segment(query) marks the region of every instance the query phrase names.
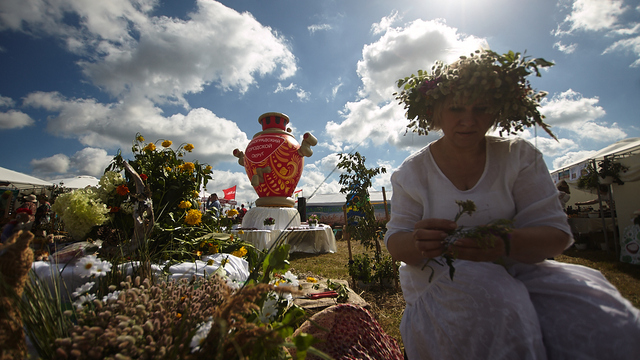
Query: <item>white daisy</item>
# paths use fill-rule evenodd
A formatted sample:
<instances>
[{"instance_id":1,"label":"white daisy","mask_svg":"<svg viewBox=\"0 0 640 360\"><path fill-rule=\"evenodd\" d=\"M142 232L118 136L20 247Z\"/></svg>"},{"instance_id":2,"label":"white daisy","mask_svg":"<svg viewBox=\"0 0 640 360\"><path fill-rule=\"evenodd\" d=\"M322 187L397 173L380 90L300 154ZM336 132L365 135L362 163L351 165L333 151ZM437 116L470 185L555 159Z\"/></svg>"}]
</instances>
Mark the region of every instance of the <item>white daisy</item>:
<instances>
[{"instance_id":1,"label":"white daisy","mask_svg":"<svg viewBox=\"0 0 640 360\"><path fill-rule=\"evenodd\" d=\"M79 277L90 277L95 273L95 269L99 262L98 258L94 255L88 255L80 258L76 264L75 268L79 273Z\"/></svg>"},{"instance_id":2,"label":"white daisy","mask_svg":"<svg viewBox=\"0 0 640 360\"><path fill-rule=\"evenodd\" d=\"M117 290L104 296L102 301L103 303L107 303L110 301L115 301L118 299L120 292L121 291Z\"/></svg>"},{"instance_id":3,"label":"white daisy","mask_svg":"<svg viewBox=\"0 0 640 360\"><path fill-rule=\"evenodd\" d=\"M196 333L193 337L190 344L191 350L191 354L199 350L201 346L204 342L210 331L212 326L212 320L208 320L208 321L199 325L196 331Z\"/></svg>"},{"instance_id":4,"label":"white daisy","mask_svg":"<svg viewBox=\"0 0 640 360\"><path fill-rule=\"evenodd\" d=\"M91 289L95 284L95 282L88 282L84 284L76 289L75 292L72 293L73 298L76 298L91 290Z\"/></svg>"},{"instance_id":5,"label":"white daisy","mask_svg":"<svg viewBox=\"0 0 640 360\"><path fill-rule=\"evenodd\" d=\"M277 298L269 296L264 302L260 316L261 321L266 324L273 320L277 314L278 310L277 306L278 302Z\"/></svg>"},{"instance_id":6,"label":"white daisy","mask_svg":"<svg viewBox=\"0 0 640 360\"><path fill-rule=\"evenodd\" d=\"M94 270L94 274L97 276L105 276L107 272L111 270L112 265L110 262L106 261L102 261L98 263L97 263Z\"/></svg>"},{"instance_id":7,"label":"white daisy","mask_svg":"<svg viewBox=\"0 0 640 360\"><path fill-rule=\"evenodd\" d=\"M299 283L296 275L293 274L289 271L286 272L286 273L282 275L282 279L283 278L287 281L286 283L278 284L280 287L280 285L285 286L291 286L298 287L299 285Z\"/></svg>"},{"instance_id":8,"label":"white daisy","mask_svg":"<svg viewBox=\"0 0 640 360\"><path fill-rule=\"evenodd\" d=\"M96 299L96 298L95 294L88 294L84 295L81 295L73 304L78 310L82 309L85 303L89 303Z\"/></svg>"}]
</instances>

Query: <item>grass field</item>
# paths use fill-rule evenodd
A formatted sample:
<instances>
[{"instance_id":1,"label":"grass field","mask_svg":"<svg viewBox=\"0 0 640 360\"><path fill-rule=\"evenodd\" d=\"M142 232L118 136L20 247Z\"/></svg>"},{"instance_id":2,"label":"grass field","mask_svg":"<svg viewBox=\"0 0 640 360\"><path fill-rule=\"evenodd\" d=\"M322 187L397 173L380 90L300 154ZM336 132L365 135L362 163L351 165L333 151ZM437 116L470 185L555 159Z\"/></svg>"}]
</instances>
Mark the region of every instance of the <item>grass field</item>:
<instances>
[{"instance_id":1,"label":"grass field","mask_svg":"<svg viewBox=\"0 0 640 360\"><path fill-rule=\"evenodd\" d=\"M572 248L555 259L558 261L583 265L599 270L635 307L640 308L640 266L618 262L613 252L590 250L579 251ZM333 254L304 254L300 253L292 254L290 259L293 273L303 276L312 276L319 277L323 283L326 279L335 279L350 280L348 273L347 266L349 259L347 241L337 241L337 252ZM351 283L350 285L359 295L371 305L371 311L387 334L395 338L402 348L402 341L399 330L400 323L405 304L401 290L397 289L370 288L366 290L355 289ZM353 255L366 251L358 242L351 242Z\"/></svg>"}]
</instances>

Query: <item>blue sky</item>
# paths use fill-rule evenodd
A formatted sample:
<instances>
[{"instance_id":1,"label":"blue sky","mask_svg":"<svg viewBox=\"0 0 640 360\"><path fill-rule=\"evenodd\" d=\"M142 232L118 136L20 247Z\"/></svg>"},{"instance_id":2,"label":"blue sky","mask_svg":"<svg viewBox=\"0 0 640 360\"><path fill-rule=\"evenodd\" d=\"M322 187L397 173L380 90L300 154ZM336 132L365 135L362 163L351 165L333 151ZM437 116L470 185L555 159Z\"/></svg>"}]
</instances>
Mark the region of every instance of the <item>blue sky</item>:
<instances>
[{"instance_id":1,"label":"blue sky","mask_svg":"<svg viewBox=\"0 0 640 360\"><path fill-rule=\"evenodd\" d=\"M640 135L638 116L640 93L640 5L628 0L484 0L412 1L353 0L347 1L171 0L121 0L99 1L67 0L3 0L0 4L0 147L3 167L49 180L80 175L99 176L119 149L127 156L137 131L148 140L164 139L196 145L191 158L214 166L214 179L206 189L214 193L237 184L237 200L247 203L258 198L232 152L235 147L244 150L254 134L261 130L257 116L274 110L288 115L297 140L307 131L319 139L313 156L305 159L305 168L299 186L307 197L319 187L318 193L338 192L338 173L329 176L340 152L358 151L367 158L367 167L384 166L388 171L374 180L375 190L390 189L389 175L410 154L440 136L435 132L424 138L406 133L402 107L393 100L396 80L420 69L429 69L435 60L451 61L482 46L501 53L514 50L557 63L532 83L537 89L550 92L541 109L560 141L551 140L544 132L531 129L520 135L539 146L550 170L579 159L615 141Z\"/></svg>"}]
</instances>

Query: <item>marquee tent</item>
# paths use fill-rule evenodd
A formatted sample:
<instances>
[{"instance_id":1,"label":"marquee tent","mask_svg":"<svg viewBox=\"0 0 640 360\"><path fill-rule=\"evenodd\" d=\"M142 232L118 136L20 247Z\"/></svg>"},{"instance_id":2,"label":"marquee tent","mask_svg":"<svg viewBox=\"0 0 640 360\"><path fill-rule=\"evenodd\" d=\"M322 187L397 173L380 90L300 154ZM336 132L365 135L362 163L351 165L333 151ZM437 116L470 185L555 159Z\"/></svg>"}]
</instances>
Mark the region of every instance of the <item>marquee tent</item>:
<instances>
[{"instance_id":1,"label":"marquee tent","mask_svg":"<svg viewBox=\"0 0 640 360\"><path fill-rule=\"evenodd\" d=\"M80 189L89 186L98 187L99 179L95 177L86 175L82 175L71 178L59 179L54 180L54 183L57 185L72 189Z\"/></svg>"},{"instance_id":2,"label":"marquee tent","mask_svg":"<svg viewBox=\"0 0 640 360\"><path fill-rule=\"evenodd\" d=\"M321 222L331 224L344 224L344 212L342 208L346 202L346 195L341 193L334 193L332 194L318 194L306 200L306 208L307 216L313 214L318 215ZM392 193L387 190L383 196L383 191L369 191L370 201L374 208L376 219L382 221L386 219L386 212L384 206L384 197L386 196L388 211L390 208L390 201Z\"/></svg>"},{"instance_id":3,"label":"marquee tent","mask_svg":"<svg viewBox=\"0 0 640 360\"><path fill-rule=\"evenodd\" d=\"M43 189L55 185L51 182L47 181L28 175L15 171L0 167L0 187L17 190L30 190Z\"/></svg>"},{"instance_id":4,"label":"marquee tent","mask_svg":"<svg viewBox=\"0 0 640 360\"><path fill-rule=\"evenodd\" d=\"M620 174L620 179L625 183L624 185L612 184L612 193L615 204L619 227L621 231L627 226L631 224L630 220L634 217L633 212L640 209L640 138L629 138L614 143L600 150L593 155L552 171L551 176L555 183L564 179L571 187L571 199L567 205L571 205L578 201L589 200L584 198L584 192L577 189L577 184L578 180L585 170L588 163L594 161L597 163L605 158L614 160L629 168L627 171ZM587 197L596 198L597 194L587 194Z\"/></svg>"}]
</instances>

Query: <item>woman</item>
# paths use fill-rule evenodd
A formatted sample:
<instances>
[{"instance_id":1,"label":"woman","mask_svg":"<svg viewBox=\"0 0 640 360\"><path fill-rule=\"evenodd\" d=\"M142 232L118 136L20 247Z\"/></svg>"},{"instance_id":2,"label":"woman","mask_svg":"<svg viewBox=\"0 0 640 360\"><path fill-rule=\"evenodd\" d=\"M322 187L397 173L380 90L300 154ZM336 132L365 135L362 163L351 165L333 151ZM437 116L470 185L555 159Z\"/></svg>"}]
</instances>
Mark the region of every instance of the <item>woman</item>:
<instances>
[{"instance_id":1,"label":"woman","mask_svg":"<svg viewBox=\"0 0 640 360\"><path fill-rule=\"evenodd\" d=\"M385 239L386 246L396 260L401 260L400 277L407 306L401 324L403 342L408 359L625 359L640 353L640 313L598 272L589 268L545 260L558 255L572 244L571 232L554 186L540 152L523 139L493 137L486 134L493 126L507 133L537 124L550 133L537 108L544 93L534 93L525 78L528 74L551 64L542 59L526 60L512 53L501 56L489 50L462 59L450 66L438 63L430 76L425 73L398 82L405 89L397 96L405 105L411 128L422 134L441 129L443 136L407 159L392 176L392 213ZM466 230L477 228L476 236L462 234L452 240L449 235L462 226ZM471 201L476 211L469 210L456 222L452 221L461 211L461 204ZM489 232L483 226L501 219L507 220L506 225Z\"/></svg>"}]
</instances>

